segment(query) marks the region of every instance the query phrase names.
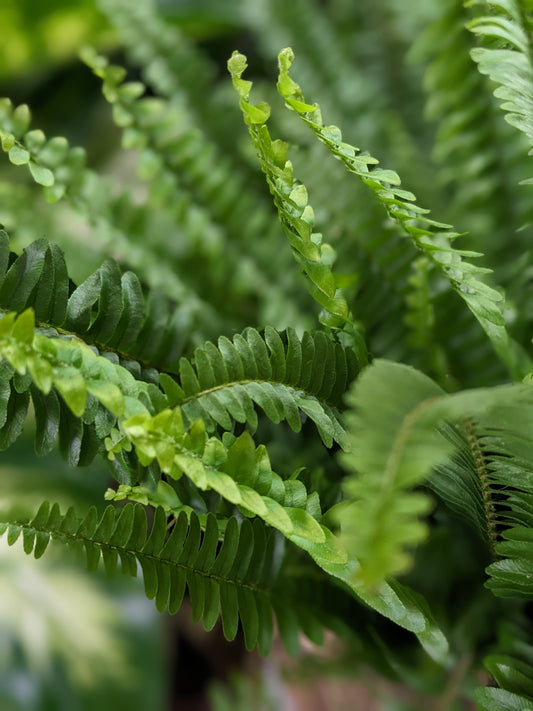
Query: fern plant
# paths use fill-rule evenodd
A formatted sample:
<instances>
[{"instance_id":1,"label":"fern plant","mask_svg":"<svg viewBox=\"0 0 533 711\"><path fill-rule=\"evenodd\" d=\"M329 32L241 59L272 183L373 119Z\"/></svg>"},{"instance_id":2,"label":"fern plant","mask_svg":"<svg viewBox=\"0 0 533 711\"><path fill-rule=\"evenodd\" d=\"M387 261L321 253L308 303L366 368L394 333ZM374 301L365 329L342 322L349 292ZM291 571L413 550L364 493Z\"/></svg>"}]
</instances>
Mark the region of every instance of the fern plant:
<instances>
[{"instance_id":1,"label":"fern plant","mask_svg":"<svg viewBox=\"0 0 533 711\"><path fill-rule=\"evenodd\" d=\"M32 127L29 108L0 101L0 140L6 160L0 246L0 446L7 451L31 420L37 456L58 449L73 469L100 459L108 464L110 488L101 491L102 506L79 511L46 499L35 512L12 506L1 512L0 533L39 559L51 543L80 551L89 568L143 577L146 594L161 611L177 612L187 595L194 619L210 631L218 623L229 641L242 629L247 649L269 655L276 629L290 653L297 654L303 634L320 646L326 629L338 634L350 655L438 700L438 708L459 709L472 702L485 711L533 708L533 628L528 616L533 590L533 383L528 151L533 143L533 29L529 0L429 1L421 11L390 0L375 0L362 10L339 0L328 3L267 1L234 3L236 25L258 40L258 58L278 60L277 98L270 77L248 78L247 58L236 50L228 61L229 78L218 80L206 52L149 1L101 0L101 9L116 28L130 65L139 65L141 74L128 82L127 70L87 47L80 56L99 80L126 149L138 160L139 196L88 166L84 150ZM75 214L87 223L95 271L87 270L63 224ZM41 238L40 220L52 238ZM26 183L16 169L27 166Z\"/></svg>"}]
</instances>

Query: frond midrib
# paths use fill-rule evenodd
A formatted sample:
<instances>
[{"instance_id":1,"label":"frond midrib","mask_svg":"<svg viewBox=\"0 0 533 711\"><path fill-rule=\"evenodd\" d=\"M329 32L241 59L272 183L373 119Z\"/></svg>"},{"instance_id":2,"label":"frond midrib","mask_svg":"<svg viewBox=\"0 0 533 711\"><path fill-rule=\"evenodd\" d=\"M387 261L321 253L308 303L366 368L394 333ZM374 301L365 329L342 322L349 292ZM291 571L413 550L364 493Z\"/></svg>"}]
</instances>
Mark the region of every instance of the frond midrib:
<instances>
[{"instance_id":1,"label":"frond midrib","mask_svg":"<svg viewBox=\"0 0 533 711\"><path fill-rule=\"evenodd\" d=\"M496 512L492 500L489 480L487 468L482 448L479 442L479 438L475 431L473 419L467 418L462 421L467 441L472 457L480 488L483 508L486 524L486 534L491 554L495 559L497 557L495 549L498 542Z\"/></svg>"},{"instance_id":2,"label":"frond midrib","mask_svg":"<svg viewBox=\"0 0 533 711\"><path fill-rule=\"evenodd\" d=\"M68 541L86 543L103 549L114 550L132 555L137 559L150 559L160 566L165 564L201 575L201 576L215 580L220 584L230 584L248 589L257 594L261 594L271 598L271 589L260 587L254 584L233 578L228 578L221 575L205 571L198 567L158 556L152 553L148 553L130 548L124 545L112 544L106 541L99 541L87 536L71 533L53 528L32 526L28 523L6 522L8 530L11 526L31 532L47 534L55 541L62 538L66 544Z\"/></svg>"},{"instance_id":3,"label":"frond midrib","mask_svg":"<svg viewBox=\"0 0 533 711\"><path fill-rule=\"evenodd\" d=\"M178 404L181 406L199 399L215 392L240 385L245 385L256 383L261 385L264 384L286 388L296 393L302 393L307 397L314 399L324 406L339 412L336 405L323 398L318 397L316 394L298 386L280 381L276 380L271 380L264 378L249 378L247 379L229 381L225 383L221 383L202 390L197 393L189 395L180 400Z\"/></svg>"}]
</instances>

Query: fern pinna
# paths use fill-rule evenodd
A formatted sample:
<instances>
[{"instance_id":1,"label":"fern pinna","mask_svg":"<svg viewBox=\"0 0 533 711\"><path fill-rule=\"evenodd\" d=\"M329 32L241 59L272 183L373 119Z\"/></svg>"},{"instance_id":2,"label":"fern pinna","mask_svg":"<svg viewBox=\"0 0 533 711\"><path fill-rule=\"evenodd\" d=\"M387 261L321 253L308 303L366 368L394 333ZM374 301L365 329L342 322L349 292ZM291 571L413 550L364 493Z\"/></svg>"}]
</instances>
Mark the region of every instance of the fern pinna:
<instances>
[{"instance_id":1,"label":"fern pinna","mask_svg":"<svg viewBox=\"0 0 533 711\"><path fill-rule=\"evenodd\" d=\"M0 447L13 447L32 424L36 452L44 456L57 448L73 468L105 460L110 481L101 507L80 511L47 501L36 511L1 510L0 532L39 558L50 544L81 550L89 568L143 576L146 594L161 611L177 612L188 597L194 618L210 630L219 622L228 641L242 628L246 648L269 654L276 629L290 652L297 653L302 633L321 645L325 628L337 632L351 651L391 678L409 679L418 690L450 700L450 709L474 699L480 710L497 711L532 707L533 632L528 617L533 561L531 322L527 305L531 273L527 234L530 209L523 195L513 203L515 182L531 183L525 158L531 139L531 7L525 0L427 3L423 20L389 0L376 0L369 13L334 2L330 19L319 4L259 2L255 12L237 11L266 58L294 31L298 60L290 47L279 52L277 90L288 112L273 109L272 87L253 81L269 100L253 104L246 56L235 51L228 63L232 83L220 84L208 61L177 26L167 23L152 3L101 2L125 43L129 62L140 64L143 81L126 81L128 71L87 48L81 56L99 79L126 148L137 150L141 198L88 167L85 152L30 126L30 109L0 101L0 143L12 166L27 166L34 185L11 186L0 241ZM364 56L393 56L428 23L411 56L426 68L425 98L413 89L411 97L437 124L434 151L443 198L437 198L425 157L414 169L413 158L428 148L410 125L412 115L390 88L418 72L407 67L354 69L357 92L349 89L350 32L365 32ZM59 225L55 210L68 210L87 221L97 249L98 267L83 270L69 240L22 237L30 194L46 225ZM440 219L433 219L388 164L395 139L407 156L404 179ZM292 63L304 86L322 100L311 104L292 76ZM381 120L372 129L363 116L372 101ZM478 686L481 663L494 681ZM249 135L239 132L237 103ZM382 20L390 32L374 42ZM273 135L287 132L297 149ZM272 199L258 178L257 161ZM259 20L271 14L269 30Z\"/></svg>"}]
</instances>

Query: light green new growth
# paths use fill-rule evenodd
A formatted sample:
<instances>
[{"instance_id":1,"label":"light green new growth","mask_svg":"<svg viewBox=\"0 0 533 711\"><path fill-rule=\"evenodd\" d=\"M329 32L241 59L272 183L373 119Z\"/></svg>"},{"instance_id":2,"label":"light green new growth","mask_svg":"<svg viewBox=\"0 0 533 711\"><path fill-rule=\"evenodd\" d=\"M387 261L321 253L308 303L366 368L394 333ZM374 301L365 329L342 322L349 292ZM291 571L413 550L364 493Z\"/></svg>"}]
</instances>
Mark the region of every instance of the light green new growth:
<instances>
[{"instance_id":1,"label":"light green new growth","mask_svg":"<svg viewBox=\"0 0 533 711\"><path fill-rule=\"evenodd\" d=\"M498 355L507 366L515 379L522 377L527 371L517 362L517 354L508 336L503 315L504 299L501 293L483 282L481 277L492 270L471 265L465 258L483 256L478 253L453 248L450 242L460 236L451 226L432 220L425 216L428 211L418 206L412 193L401 188L401 180L395 171L372 167L380 162L371 156L362 154L359 149L344 142L339 127L324 125L319 105L306 103L301 88L288 74L295 56L292 50L288 48L279 53L279 70L278 89L288 107L295 112L327 147L336 158L341 161L348 171L358 176L371 190L387 211L389 217L397 223L400 229L447 279L453 288L467 304L490 338Z\"/></svg>"}]
</instances>

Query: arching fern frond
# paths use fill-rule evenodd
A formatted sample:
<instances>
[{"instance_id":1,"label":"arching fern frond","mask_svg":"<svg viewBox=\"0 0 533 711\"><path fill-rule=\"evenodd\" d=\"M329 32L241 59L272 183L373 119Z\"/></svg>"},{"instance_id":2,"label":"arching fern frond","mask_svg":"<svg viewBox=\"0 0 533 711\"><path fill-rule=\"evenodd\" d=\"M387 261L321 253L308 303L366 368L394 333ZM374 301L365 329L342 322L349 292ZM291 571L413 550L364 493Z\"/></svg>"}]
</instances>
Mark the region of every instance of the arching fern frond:
<instances>
[{"instance_id":1,"label":"arching fern frond","mask_svg":"<svg viewBox=\"0 0 533 711\"><path fill-rule=\"evenodd\" d=\"M267 326L263 336L251 328L231 339L222 336L216 345L209 343L195 350L192 360L180 359L178 382L162 374L161 381L171 405L180 407L187 423L201 417L211 431L216 424L230 430L233 420L248 423L253 431L257 426L257 417L253 405L258 405L273 422L287 421L296 433L301 430L301 412L315 422L325 445L329 447L334 440L343 446L345 438L339 415L343 393L356 374L357 368L353 351L343 347L332 338L321 332L313 334L305 333L301 340L291 328L282 334Z\"/></svg>"},{"instance_id":2,"label":"arching fern frond","mask_svg":"<svg viewBox=\"0 0 533 711\"><path fill-rule=\"evenodd\" d=\"M201 490L213 490L235 505L242 507L244 512L259 517L302 547L316 543L332 542L332 534L318 523L306 510L307 498L304 485L299 482L295 485L294 480L285 481L272 471L265 446L261 445L256 448L249 433L245 432L238 438L228 436L225 442L206 436L203 420L197 420L187 430L184 426L180 411L177 407L173 410L164 410L153 417L147 412L131 417L121 423L120 432L113 433L107 441L107 446L111 455L133 445L142 463L147 465L155 459L164 473L176 480L185 475ZM341 549L332 548L329 552L333 560L344 559Z\"/></svg>"},{"instance_id":3,"label":"arching fern frond","mask_svg":"<svg viewBox=\"0 0 533 711\"><path fill-rule=\"evenodd\" d=\"M27 376L24 391L32 383L47 396L55 387L76 418L80 418L90 406L89 394L101 403L119 422L119 429L111 429L108 422L106 446L112 456L133 446L142 464L146 466L156 459L162 471L178 480L185 473L200 490L213 489L229 501L262 518L291 540L308 542L333 543L333 536L307 512L308 499L303 483L293 480L286 482L272 471L265 447L260 445L257 449L247 431L236 439L228 435L226 444L214 438L207 439L204 422L198 419L186 430L179 409L164 409L166 400L159 390L144 382L135 380L127 370L97 355L85 344L79 341L48 338L35 332L33 314L28 310L18 317L10 313L0 320L0 353L20 376ZM343 560L343 552L334 546L325 550L333 561ZM311 510L315 509L314 497L309 504ZM153 407L152 398L158 405ZM100 431L101 438L107 433Z\"/></svg>"},{"instance_id":4,"label":"arching fern frond","mask_svg":"<svg viewBox=\"0 0 533 711\"><path fill-rule=\"evenodd\" d=\"M480 256L476 253L454 249L449 242L460 235L448 226L425 217L426 211L417 205L413 194L400 188L400 179L394 171L372 168L378 161L370 156L362 155L358 149L343 142L340 130L334 126L324 126L318 105L305 103L301 89L288 74L294 55L289 48L279 54L280 71L278 88L288 107L296 112L316 135L345 166L348 171L359 176L383 205L391 218L446 278L454 289L466 303L486 332L499 356L517 379L523 373L524 365L518 363L518 353L508 336L503 316L503 298L500 293L483 282L481 276L491 271L471 264L464 258Z\"/></svg>"},{"instance_id":5,"label":"arching fern frond","mask_svg":"<svg viewBox=\"0 0 533 711\"><path fill-rule=\"evenodd\" d=\"M209 343L195 351L192 361L178 357L184 349L187 323L179 306L170 314L168 302L164 298L145 301L141 287L133 272L122 273L116 263L110 259L75 289L69 281L62 253L57 247L41 240L29 245L19 258L10 252L7 234L0 232L0 308L22 310L32 307L41 328L54 327L62 333L76 336L95 346L108 358L114 358L138 379L164 385L172 406L180 405L188 424L201 416L212 432L216 423L229 430L233 419L257 428L257 419L253 404L260 406L275 424L285 419L296 432L302 427L299 411L316 423L325 444L330 447L333 440L343 444L344 432L338 416L342 395L356 373L357 367L353 353L322 333L307 334L300 340L292 330L279 334L268 326L264 338L252 329L230 340L221 336L218 348ZM178 384L168 373L179 374ZM158 373L156 368L166 368L167 373Z\"/></svg>"},{"instance_id":6,"label":"arching fern frond","mask_svg":"<svg viewBox=\"0 0 533 711\"><path fill-rule=\"evenodd\" d=\"M224 633L229 641L235 637L240 623L244 632L247 649L258 647L262 654L268 653L272 644L273 618L272 596L280 560L280 551L276 549L276 537L258 522L230 520L222 532L214 515L208 514L202 530L198 517L192 512L188 518L184 512L177 518L169 533L163 508L158 507L149 531L145 507L127 503L122 509L108 506L100 517L93 507L81 522L72 508L62 515L57 504L51 506L45 501L31 521L0 521L0 534L6 533L10 546L22 535L25 552L38 558L42 556L51 540L84 551L89 570L95 570L102 559L107 576L115 575L119 566L124 573L135 577L140 564L147 597L154 598L158 609L175 613L181 606L184 594L188 590L194 621L202 620L204 627L210 631L220 616Z\"/></svg>"},{"instance_id":7,"label":"arching fern frond","mask_svg":"<svg viewBox=\"0 0 533 711\"><path fill-rule=\"evenodd\" d=\"M382 583L374 592L364 588L357 579L358 561L354 558L346 559L346 554L336 537L323 525L318 523L308 511L316 510L315 499L305 496L305 487L294 480L284 481L271 470L266 451L262 445L256 448L249 434L245 433L238 438L227 437L224 443L212 438L206 439L203 421L198 420L186 432L178 410L167 410L154 417L143 414L121 424L124 435L109 438L108 447L112 453L132 442L142 463L148 463L156 459L162 471L171 477L178 479L184 474L201 490L213 489L248 515L255 515L283 533L286 538L308 553L325 572L346 584L355 596L408 630L415 632L424 646L431 655L442 660L447 652L447 641L428 611L427 605L412 591L397 584Z\"/></svg>"},{"instance_id":8,"label":"arching fern frond","mask_svg":"<svg viewBox=\"0 0 533 711\"><path fill-rule=\"evenodd\" d=\"M326 325L344 329L351 339L360 363L366 363L366 351L360 327L351 317L346 300L331 268L335 254L331 246L323 241L321 233L314 232L314 212L308 201L307 189L294 179L292 164L287 159L287 145L281 141L272 141L266 123L270 114L270 107L266 104L252 105L249 100L252 83L241 78L246 66L246 57L235 52L227 64L234 86L240 97L240 106L249 129L253 144L258 153L262 170L265 175L282 223L290 243L294 255L307 278L306 284L314 300L323 307L321 319Z\"/></svg>"}]
</instances>

